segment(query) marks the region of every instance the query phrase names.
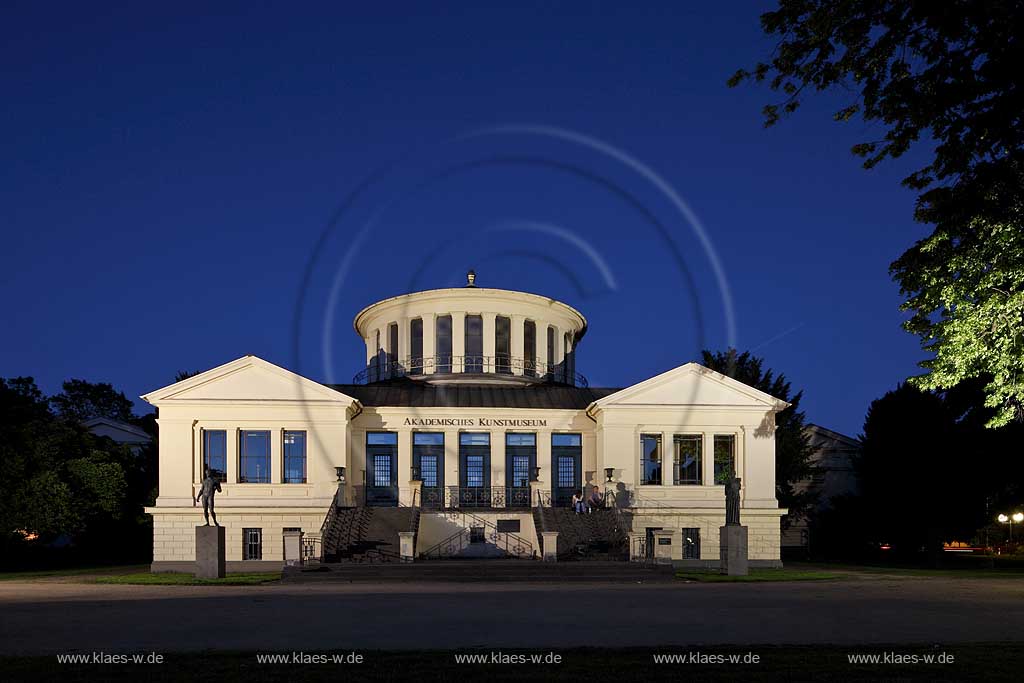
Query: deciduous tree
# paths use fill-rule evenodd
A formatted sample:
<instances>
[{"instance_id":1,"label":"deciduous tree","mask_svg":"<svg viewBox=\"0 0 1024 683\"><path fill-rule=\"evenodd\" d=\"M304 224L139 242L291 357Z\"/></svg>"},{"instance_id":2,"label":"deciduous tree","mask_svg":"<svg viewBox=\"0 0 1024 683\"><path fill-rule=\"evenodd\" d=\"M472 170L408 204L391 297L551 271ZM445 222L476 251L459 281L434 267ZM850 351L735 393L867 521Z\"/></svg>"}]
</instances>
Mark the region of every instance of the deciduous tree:
<instances>
[{"instance_id":1,"label":"deciduous tree","mask_svg":"<svg viewBox=\"0 0 1024 683\"><path fill-rule=\"evenodd\" d=\"M739 69L728 82L733 86L746 80L767 83L782 99L764 106L765 125L775 125L782 115L794 112L808 92L834 90L847 100L833 115L838 122L859 117L884 131L879 138L860 142L851 149L869 169L884 160L899 157L916 145L926 145L929 161L903 179L906 186L920 192L915 217L934 226L934 231L892 263L891 272L906 297L902 307L913 315L904 327L919 336L932 357L921 364L930 372L910 380L920 388L947 389L964 380L987 376L986 403L996 409L988 425L994 428L1024 417L1024 174L1024 90L1021 86L1021 66L1024 62L1024 2L1017 0L954 0L943 2L892 0L780 0L776 9L760 16L764 32L778 40L770 57L750 70Z\"/></svg>"}]
</instances>

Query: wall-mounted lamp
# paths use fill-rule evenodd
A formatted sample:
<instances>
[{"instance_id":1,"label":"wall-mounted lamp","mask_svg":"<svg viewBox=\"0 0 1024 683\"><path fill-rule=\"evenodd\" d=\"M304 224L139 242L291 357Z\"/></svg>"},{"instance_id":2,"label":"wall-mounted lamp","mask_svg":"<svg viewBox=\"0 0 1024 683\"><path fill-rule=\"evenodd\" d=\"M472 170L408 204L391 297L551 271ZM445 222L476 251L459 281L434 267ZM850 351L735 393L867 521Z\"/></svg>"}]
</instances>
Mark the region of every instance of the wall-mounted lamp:
<instances>
[{"instance_id":1,"label":"wall-mounted lamp","mask_svg":"<svg viewBox=\"0 0 1024 683\"><path fill-rule=\"evenodd\" d=\"M606 467L604 470L606 478L606 482L612 482L613 477L614 473L614 468L610 467Z\"/></svg>"},{"instance_id":2,"label":"wall-mounted lamp","mask_svg":"<svg viewBox=\"0 0 1024 683\"><path fill-rule=\"evenodd\" d=\"M335 468L337 480L338 483L341 484L345 483L345 478L346 468L343 466L336 466Z\"/></svg>"}]
</instances>

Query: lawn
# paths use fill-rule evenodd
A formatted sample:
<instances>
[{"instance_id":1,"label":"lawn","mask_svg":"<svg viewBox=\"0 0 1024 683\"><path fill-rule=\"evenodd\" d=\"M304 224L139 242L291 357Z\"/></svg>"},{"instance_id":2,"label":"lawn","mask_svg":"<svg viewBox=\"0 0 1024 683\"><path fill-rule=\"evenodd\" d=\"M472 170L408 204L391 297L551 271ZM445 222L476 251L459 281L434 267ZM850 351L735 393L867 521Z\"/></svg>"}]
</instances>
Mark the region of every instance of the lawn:
<instances>
[{"instance_id":1,"label":"lawn","mask_svg":"<svg viewBox=\"0 0 1024 683\"><path fill-rule=\"evenodd\" d=\"M836 572L842 574L857 573L911 578L924 577L965 578L1024 578L1024 569L1014 566L1009 567L983 568L958 568L954 567L938 568L931 568L907 566L863 565L833 563L807 564L788 561L787 566L805 571Z\"/></svg>"},{"instance_id":2,"label":"lawn","mask_svg":"<svg viewBox=\"0 0 1024 683\"><path fill-rule=\"evenodd\" d=\"M71 568L0 573L0 581L9 580L23 580L39 578L46 578L69 577L107 574L111 575L136 573L147 569L149 565L122 565L120 566L100 566Z\"/></svg>"},{"instance_id":3,"label":"lawn","mask_svg":"<svg viewBox=\"0 0 1024 683\"><path fill-rule=\"evenodd\" d=\"M141 572L126 574L97 577L93 582L105 584L138 585L212 585L247 586L263 584L280 580L281 571L273 572L228 574L222 579L199 579L190 574L178 573L159 573Z\"/></svg>"},{"instance_id":4,"label":"lawn","mask_svg":"<svg viewBox=\"0 0 1024 683\"><path fill-rule=\"evenodd\" d=\"M675 573L675 578L687 581L704 582L768 582L833 580L844 578L844 574L824 571L785 569L752 569L747 576L732 576L724 575L712 570L702 571L690 571L680 570Z\"/></svg>"}]
</instances>

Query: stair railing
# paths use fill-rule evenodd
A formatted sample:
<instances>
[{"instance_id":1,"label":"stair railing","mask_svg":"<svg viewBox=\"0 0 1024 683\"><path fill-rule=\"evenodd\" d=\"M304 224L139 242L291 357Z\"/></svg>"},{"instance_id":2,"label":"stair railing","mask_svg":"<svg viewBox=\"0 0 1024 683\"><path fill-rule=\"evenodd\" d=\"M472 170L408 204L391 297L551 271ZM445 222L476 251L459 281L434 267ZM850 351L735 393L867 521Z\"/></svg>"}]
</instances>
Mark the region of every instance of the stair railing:
<instances>
[{"instance_id":1,"label":"stair railing","mask_svg":"<svg viewBox=\"0 0 1024 683\"><path fill-rule=\"evenodd\" d=\"M485 531L485 537L506 554L512 557L523 559L537 556L532 543L526 539L510 532L499 531L495 524L486 519L460 509L449 511L443 514L450 518L457 516L462 516L462 529L419 554L426 559L451 557L462 551L472 542L471 533L471 527L483 527Z\"/></svg>"},{"instance_id":2,"label":"stair railing","mask_svg":"<svg viewBox=\"0 0 1024 683\"><path fill-rule=\"evenodd\" d=\"M304 562L308 556L309 561L323 562L326 556L329 539L329 533L336 517L342 490L339 484L333 497L330 505L320 529L320 542L316 544L310 542L309 546L303 548L303 552Z\"/></svg>"},{"instance_id":3,"label":"stair railing","mask_svg":"<svg viewBox=\"0 0 1024 683\"><path fill-rule=\"evenodd\" d=\"M441 559L453 557L463 550L469 545L470 541L471 532L469 528L463 528L420 554L420 557L424 559Z\"/></svg>"}]
</instances>

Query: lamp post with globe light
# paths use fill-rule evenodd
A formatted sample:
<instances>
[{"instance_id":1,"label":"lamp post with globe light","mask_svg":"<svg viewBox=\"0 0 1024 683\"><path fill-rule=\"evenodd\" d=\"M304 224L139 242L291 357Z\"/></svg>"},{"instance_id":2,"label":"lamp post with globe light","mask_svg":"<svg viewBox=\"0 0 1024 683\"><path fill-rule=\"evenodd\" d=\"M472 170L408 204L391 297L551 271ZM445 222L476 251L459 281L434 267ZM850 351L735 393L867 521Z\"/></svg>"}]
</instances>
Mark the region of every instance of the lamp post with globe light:
<instances>
[{"instance_id":1,"label":"lamp post with globe light","mask_svg":"<svg viewBox=\"0 0 1024 683\"><path fill-rule=\"evenodd\" d=\"M1001 514L997 515L997 521L1004 524L1009 524L1009 542L1013 544L1013 523L1021 523L1024 519L1024 512L1016 512L1011 515Z\"/></svg>"}]
</instances>

